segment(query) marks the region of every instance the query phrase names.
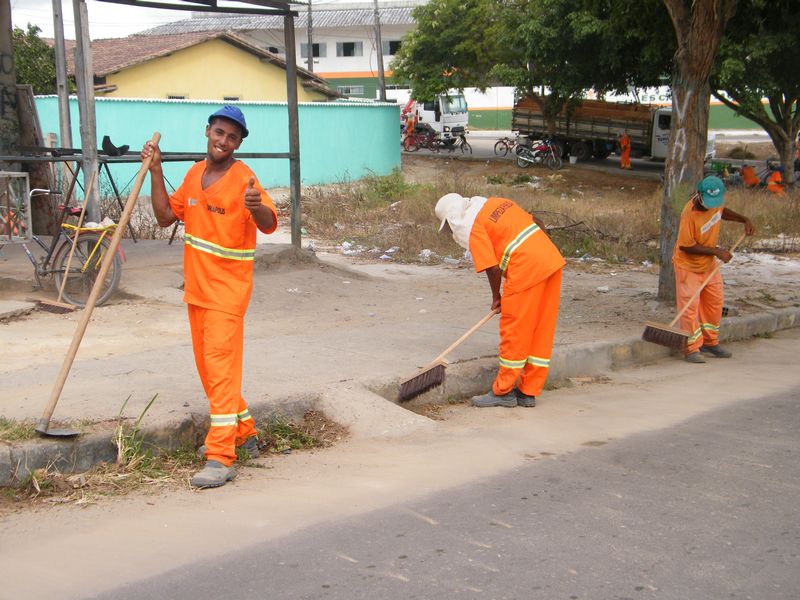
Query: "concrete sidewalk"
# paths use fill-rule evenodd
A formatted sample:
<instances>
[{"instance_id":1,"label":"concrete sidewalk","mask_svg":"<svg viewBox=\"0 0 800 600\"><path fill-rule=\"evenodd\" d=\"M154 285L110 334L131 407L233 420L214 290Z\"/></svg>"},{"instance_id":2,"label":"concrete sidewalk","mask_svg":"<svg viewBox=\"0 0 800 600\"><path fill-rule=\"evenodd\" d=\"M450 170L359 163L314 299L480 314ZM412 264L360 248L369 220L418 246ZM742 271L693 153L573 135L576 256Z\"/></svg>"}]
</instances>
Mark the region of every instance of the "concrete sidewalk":
<instances>
[{"instance_id":1,"label":"concrete sidewalk","mask_svg":"<svg viewBox=\"0 0 800 600\"><path fill-rule=\"evenodd\" d=\"M448 274L466 293L435 297L424 281L442 275L435 268L397 267L399 280L390 284L373 274L383 265L351 265L338 255L317 259L284 243L258 246L257 269L271 270L257 285L246 322L244 393L257 420L278 412L293 418L314 407L361 436L395 436L429 425L429 420L393 402L399 381L430 360L485 313L485 281L469 272ZM137 244L123 240L126 257L119 301L95 311L54 415L53 422L90 423L86 433L70 440L37 439L19 444L0 444L0 486L24 479L31 470L51 465L63 472L79 472L117 455L111 435L123 400L130 396L126 416L135 419L154 394L159 397L143 421L146 436L155 444L167 448L199 443L205 433L208 408L195 371L182 296L182 245L149 240ZM5 354L1 366L0 414L9 419L35 421L42 412L80 314L58 315L34 311L35 305L17 299L0 302ZM575 337L568 344L557 337L549 379L600 375L614 369L653 361L670 355L667 349L643 342L633 333L638 323L601 342ZM452 353L446 384L412 401L412 406L469 396L487 390L496 369L497 323L495 319ZM789 308L723 320L722 339L739 340L800 324L800 308ZM33 284L31 265L19 247L7 246L0 261L0 287L24 298ZM357 286L364 291L347 295L344 290ZM413 275L404 286L403 274Z\"/></svg>"}]
</instances>

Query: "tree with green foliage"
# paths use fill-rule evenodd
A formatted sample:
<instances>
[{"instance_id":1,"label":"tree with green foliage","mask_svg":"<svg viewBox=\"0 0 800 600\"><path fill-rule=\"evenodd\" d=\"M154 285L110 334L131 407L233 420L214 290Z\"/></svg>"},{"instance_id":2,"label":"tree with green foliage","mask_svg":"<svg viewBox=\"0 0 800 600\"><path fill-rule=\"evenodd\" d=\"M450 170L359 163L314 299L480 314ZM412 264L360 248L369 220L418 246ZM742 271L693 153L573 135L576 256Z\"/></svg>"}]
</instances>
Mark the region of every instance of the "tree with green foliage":
<instances>
[{"instance_id":1,"label":"tree with green foliage","mask_svg":"<svg viewBox=\"0 0 800 600\"><path fill-rule=\"evenodd\" d=\"M800 130L800 77L797 72L800 61L800 3L795 0L743 0L736 16L732 19L722 43L717 67L712 77L712 92L715 97L741 115L759 124L769 135L778 153L784 169L784 181L794 183L795 144ZM763 98L769 102L764 105Z\"/></svg>"},{"instance_id":2,"label":"tree with green foliage","mask_svg":"<svg viewBox=\"0 0 800 600\"><path fill-rule=\"evenodd\" d=\"M19 124L17 110L16 80L13 53L13 47L11 41L11 9L9 0L0 0L0 153L6 155L11 154L10 148L17 143L19 135ZM19 170L19 165L14 163L0 162L0 170L14 171Z\"/></svg>"},{"instance_id":3,"label":"tree with green foliage","mask_svg":"<svg viewBox=\"0 0 800 600\"><path fill-rule=\"evenodd\" d=\"M35 94L55 94L57 89L56 84L55 57L54 49L39 37L41 29L37 26L28 23L26 31L18 27L14 27L13 36L14 58L18 84L31 84Z\"/></svg>"}]
</instances>

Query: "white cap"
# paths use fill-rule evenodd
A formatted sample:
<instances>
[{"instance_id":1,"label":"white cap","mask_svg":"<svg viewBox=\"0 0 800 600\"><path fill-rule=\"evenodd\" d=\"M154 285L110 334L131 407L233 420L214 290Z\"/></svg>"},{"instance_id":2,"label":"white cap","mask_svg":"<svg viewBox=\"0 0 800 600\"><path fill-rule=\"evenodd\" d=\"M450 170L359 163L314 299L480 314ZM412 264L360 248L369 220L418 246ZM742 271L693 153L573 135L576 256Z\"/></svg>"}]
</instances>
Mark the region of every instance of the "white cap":
<instances>
[{"instance_id":1,"label":"white cap","mask_svg":"<svg viewBox=\"0 0 800 600\"><path fill-rule=\"evenodd\" d=\"M440 233L446 224L448 215L454 216L460 216L463 212L466 199L457 193L448 193L440 198L437 203L435 209L436 216L441 219L439 230Z\"/></svg>"},{"instance_id":2,"label":"white cap","mask_svg":"<svg viewBox=\"0 0 800 600\"><path fill-rule=\"evenodd\" d=\"M439 231L444 228L446 222L449 226L455 241L465 249L469 249L469 240L473 224L479 212L488 199L477 196L470 198L466 198L456 193L448 193L439 199L435 208L435 214L441 221Z\"/></svg>"}]
</instances>

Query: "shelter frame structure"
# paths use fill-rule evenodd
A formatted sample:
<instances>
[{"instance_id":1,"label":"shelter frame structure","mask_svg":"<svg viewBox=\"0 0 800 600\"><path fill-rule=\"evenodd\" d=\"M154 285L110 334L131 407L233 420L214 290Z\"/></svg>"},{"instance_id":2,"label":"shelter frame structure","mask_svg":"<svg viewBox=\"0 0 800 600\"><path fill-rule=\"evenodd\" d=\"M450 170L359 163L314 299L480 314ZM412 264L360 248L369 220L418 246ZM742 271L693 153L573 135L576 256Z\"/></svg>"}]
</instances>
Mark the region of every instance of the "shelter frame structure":
<instances>
[{"instance_id":1,"label":"shelter frame structure","mask_svg":"<svg viewBox=\"0 0 800 600\"><path fill-rule=\"evenodd\" d=\"M220 7L218 0L99 0L104 2L151 8L200 12L284 16L284 30L289 138L288 152L271 154L263 157L289 159L289 170L291 209L291 243L299 248L301 244L299 121L297 85L297 75L294 18L298 13L290 8L292 4L303 4L307 2L290 2L279 0L230 0ZM77 73L78 67L91 65L91 51L88 36L88 24L84 23L82 30L83 40L76 40L76 81L92 81L94 73ZM96 134L93 103L86 98L93 98L93 89L78 85L79 104L90 107L86 115L81 114L81 131L88 127L89 136L96 141ZM75 5L84 4L83 11L76 10L76 15L85 15L85 0L73 0Z\"/></svg>"}]
</instances>

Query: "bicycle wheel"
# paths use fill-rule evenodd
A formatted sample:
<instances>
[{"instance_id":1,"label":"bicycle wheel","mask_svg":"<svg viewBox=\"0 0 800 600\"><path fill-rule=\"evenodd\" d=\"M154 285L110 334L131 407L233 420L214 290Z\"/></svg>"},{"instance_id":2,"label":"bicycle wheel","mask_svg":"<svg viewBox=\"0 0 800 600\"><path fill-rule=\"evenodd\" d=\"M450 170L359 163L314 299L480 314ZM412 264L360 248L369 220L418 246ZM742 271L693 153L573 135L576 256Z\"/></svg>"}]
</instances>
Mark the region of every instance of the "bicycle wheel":
<instances>
[{"instance_id":1,"label":"bicycle wheel","mask_svg":"<svg viewBox=\"0 0 800 600\"><path fill-rule=\"evenodd\" d=\"M66 264L70 253L71 243L66 243L62 245L54 259L56 269L54 278L56 289L60 289L65 276L66 280L64 287L63 297L66 301L79 307L84 307L90 295L100 270L103 258L109 250L110 240L108 236L103 237L101 242L101 235L93 232L85 232L79 234L68 275L66 272ZM114 257L103 281L102 287L96 302L98 306L103 304L107 301L117 288L121 277L122 264L118 252Z\"/></svg>"},{"instance_id":2,"label":"bicycle wheel","mask_svg":"<svg viewBox=\"0 0 800 600\"><path fill-rule=\"evenodd\" d=\"M419 146L416 137L412 135L407 137L404 141L404 149L408 152L414 152L418 150Z\"/></svg>"},{"instance_id":3,"label":"bicycle wheel","mask_svg":"<svg viewBox=\"0 0 800 600\"><path fill-rule=\"evenodd\" d=\"M498 140L494 146L494 155L501 156L505 157L509 151L509 147L508 143L504 140Z\"/></svg>"},{"instance_id":4,"label":"bicycle wheel","mask_svg":"<svg viewBox=\"0 0 800 600\"><path fill-rule=\"evenodd\" d=\"M472 148L470 144L464 139L461 144L461 150L462 154L467 154L471 155L472 153Z\"/></svg>"},{"instance_id":5,"label":"bicycle wheel","mask_svg":"<svg viewBox=\"0 0 800 600\"><path fill-rule=\"evenodd\" d=\"M428 148L431 152L436 153L440 152L442 149L446 148L446 143L439 139L434 139L429 142Z\"/></svg>"}]
</instances>

